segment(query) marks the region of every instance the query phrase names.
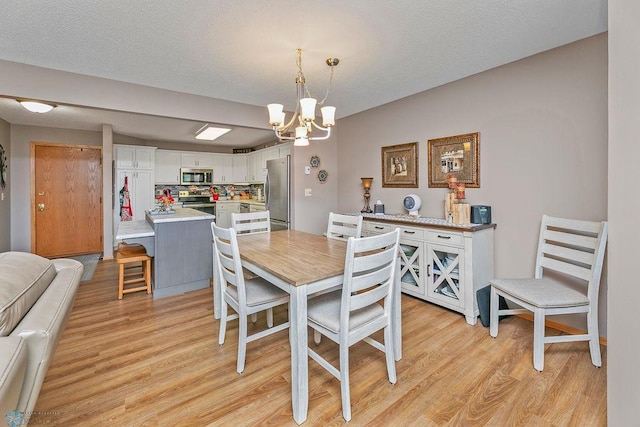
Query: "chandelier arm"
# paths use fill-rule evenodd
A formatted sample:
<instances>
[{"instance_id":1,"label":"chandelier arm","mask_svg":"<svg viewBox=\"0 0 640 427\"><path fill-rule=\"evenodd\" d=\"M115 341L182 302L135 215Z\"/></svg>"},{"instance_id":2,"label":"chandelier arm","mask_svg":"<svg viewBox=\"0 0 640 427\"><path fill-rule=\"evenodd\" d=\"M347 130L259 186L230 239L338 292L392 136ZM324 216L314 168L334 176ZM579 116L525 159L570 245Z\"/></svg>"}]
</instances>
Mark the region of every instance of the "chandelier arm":
<instances>
[{"instance_id":1,"label":"chandelier arm","mask_svg":"<svg viewBox=\"0 0 640 427\"><path fill-rule=\"evenodd\" d=\"M280 131L276 128L274 126L274 132L276 136L278 139L283 141L286 140L295 140L295 137L285 136L282 135Z\"/></svg>"},{"instance_id":2,"label":"chandelier arm","mask_svg":"<svg viewBox=\"0 0 640 427\"><path fill-rule=\"evenodd\" d=\"M316 124L315 120L311 120L310 123L317 129L325 131L329 131L330 130L330 126L326 127L323 127L317 124Z\"/></svg>"},{"instance_id":3,"label":"chandelier arm","mask_svg":"<svg viewBox=\"0 0 640 427\"><path fill-rule=\"evenodd\" d=\"M315 140L313 141L320 140L325 140L329 138L331 134L331 127L329 127L325 129L327 133L325 136L319 137L308 137L309 140Z\"/></svg>"},{"instance_id":4,"label":"chandelier arm","mask_svg":"<svg viewBox=\"0 0 640 427\"><path fill-rule=\"evenodd\" d=\"M298 117L298 114L297 109L296 107L296 111L293 115L290 121L285 125L279 127L279 128L281 132L288 131Z\"/></svg>"}]
</instances>

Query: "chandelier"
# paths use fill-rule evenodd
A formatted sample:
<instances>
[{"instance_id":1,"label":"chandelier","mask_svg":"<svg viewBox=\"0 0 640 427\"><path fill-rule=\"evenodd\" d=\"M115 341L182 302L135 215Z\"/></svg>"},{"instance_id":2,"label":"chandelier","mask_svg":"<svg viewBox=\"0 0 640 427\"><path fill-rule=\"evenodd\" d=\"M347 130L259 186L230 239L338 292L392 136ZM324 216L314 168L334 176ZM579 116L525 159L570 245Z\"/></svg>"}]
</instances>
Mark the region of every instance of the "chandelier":
<instances>
[{"instance_id":1,"label":"chandelier","mask_svg":"<svg viewBox=\"0 0 640 427\"><path fill-rule=\"evenodd\" d=\"M329 58L325 61L332 71L328 87L324 98L319 102L311 96L306 87L306 82L302 67L301 49L297 49L298 57L296 63L298 68L298 72L295 80L297 89L297 104L293 115L287 123L282 104L271 104L267 106L269 113L269 122L279 140L284 141L294 140L294 146L309 146L309 140L325 140L329 138L331 133L331 127L335 125L335 107L323 105L328 96L332 81L334 68L339 64L339 58ZM322 126L316 123L315 109L317 104L321 106ZM309 136L314 128L325 133L320 136ZM295 125L294 136L290 136L289 130Z\"/></svg>"}]
</instances>

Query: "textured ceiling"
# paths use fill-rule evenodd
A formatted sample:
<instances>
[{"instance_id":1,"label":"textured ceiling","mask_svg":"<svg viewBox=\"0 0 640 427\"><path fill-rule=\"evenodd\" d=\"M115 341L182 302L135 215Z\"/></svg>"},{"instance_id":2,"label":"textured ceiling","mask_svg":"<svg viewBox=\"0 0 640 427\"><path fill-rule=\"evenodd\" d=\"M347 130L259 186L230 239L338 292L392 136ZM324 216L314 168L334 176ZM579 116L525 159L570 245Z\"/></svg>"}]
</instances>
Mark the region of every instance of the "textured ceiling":
<instances>
[{"instance_id":1,"label":"textured ceiling","mask_svg":"<svg viewBox=\"0 0 640 427\"><path fill-rule=\"evenodd\" d=\"M54 0L38 1L4 0L0 16L0 59L182 92L262 106L272 102L281 102L291 111L295 100L296 48L302 48L304 69L311 94L320 99L324 97L330 73L324 61L329 57L340 58L326 105L336 105L339 119L425 90L602 32L607 31L607 0L322 0L191 0L185 1L165 0L143 1L121 0ZM0 103L0 117L5 118L4 107Z\"/></svg>"}]
</instances>

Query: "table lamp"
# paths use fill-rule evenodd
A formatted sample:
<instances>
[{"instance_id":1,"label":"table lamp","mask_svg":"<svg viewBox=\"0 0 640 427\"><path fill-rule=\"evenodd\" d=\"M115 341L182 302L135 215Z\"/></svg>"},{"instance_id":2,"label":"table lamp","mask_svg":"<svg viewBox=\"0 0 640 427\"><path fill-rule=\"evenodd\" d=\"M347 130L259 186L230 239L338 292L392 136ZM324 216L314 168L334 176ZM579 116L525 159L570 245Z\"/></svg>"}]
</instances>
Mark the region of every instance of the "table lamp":
<instances>
[{"instance_id":1,"label":"table lamp","mask_svg":"<svg viewBox=\"0 0 640 427\"><path fill-rule=\"evenodd\" d=\"M363 209L360 211L363 213L371 213L373 212L369 205L370 195L370 190L372 183L373 179L374 178L371 177L367 178L361 178L362 182L362 185L365 191L364 193L364 197L365 201Z\"/></svg>"}]
</instances>

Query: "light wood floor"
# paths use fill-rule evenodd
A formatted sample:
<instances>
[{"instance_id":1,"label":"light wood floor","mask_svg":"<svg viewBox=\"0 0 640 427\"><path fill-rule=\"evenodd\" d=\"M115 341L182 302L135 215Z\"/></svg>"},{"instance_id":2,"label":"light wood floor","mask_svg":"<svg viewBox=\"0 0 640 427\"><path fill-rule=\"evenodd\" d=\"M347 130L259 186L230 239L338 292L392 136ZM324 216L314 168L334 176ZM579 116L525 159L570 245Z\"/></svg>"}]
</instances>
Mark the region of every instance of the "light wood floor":
<instances>
[{"instance_id":1,"label":"light wood floor","mask_svg":"<svg viewBox=\"0 0 640 427\"><path fill-rule=\"evenodd\" d=\"M114 261L100 261L92 281L81 284L72 313L45 380L35 411L58 425L169 426L246 426L255 425L294 426L291 404L289 347L286 330L249 344L244 374L236 374L237 321L230 322L224 346L217 345L219 322L213 320L211 289L156 300L144 293L131 294L117 301L117 268ZM544 373L537 373L532 366L532 323L518 317L502 320L497 339L490 338L487 327L467 325L463 316L410 297L402 296L404 357L397 365L398 382L391 386L386 377L384 354L361 342L352 347L350 354L352 414L350 425L419 426L461 425L493 425L606 426L606 347L602 347L604 368L597 369L591 364L587 342L547 345ZM343 425L339 382L310 359L310 396L307 426ZM319 347L323 354L337 354L335 345L325 338ZM284 309L276 312L276 321L286 318ZM265 327L263 313L254 328Z\"/></svg>"}]
</instances>

